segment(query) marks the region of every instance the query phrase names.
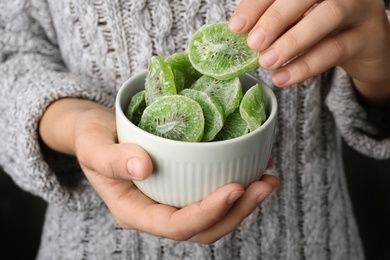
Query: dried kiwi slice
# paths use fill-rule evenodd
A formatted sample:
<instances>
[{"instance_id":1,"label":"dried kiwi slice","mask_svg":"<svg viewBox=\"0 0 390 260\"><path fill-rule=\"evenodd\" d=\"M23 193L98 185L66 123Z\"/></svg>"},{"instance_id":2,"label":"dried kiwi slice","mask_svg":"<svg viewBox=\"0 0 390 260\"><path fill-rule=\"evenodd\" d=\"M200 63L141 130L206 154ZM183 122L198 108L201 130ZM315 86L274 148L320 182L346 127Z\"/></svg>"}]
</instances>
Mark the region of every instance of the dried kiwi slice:
<instances>
[{"instance_id":1,"label":"dried kiwi slice","mask_svg":"<svg viewBox=\"0 0 390 260\"><path fill-rule=\"evenodd\" d=\"M242 119L240 112L238 107L235 111L226 118L224 125L220 132L217 135L214 140L217 141L227 140L242 136L248 133L249 129L248 125L245 120Z\"/></svg>"},{"instance_id":2,"label":"dried kiwi slice","mask_svg":"<svg viewBox=\"0 0 390 260\"><path fill-rule=\"evenodd\" d=\"M250 131L253 131L264 123L266 119L266 110L265 112L266 103L264 93L260 85L256 84L249 89L244 95L241 102L240 107L240 111L241 117L247 122Z\"/></svg>"},{"instance_id":3,"label":"dried kiwi slice","mask_svg":"<svg viewBox=\"0 0 390 260\"><path fill-rule=\"evenodd\" d=\"M196 32L190 41L188 48L188 52L189 58L194 68L203 74L219 79L224 80L230 79L241 74L248 72L259 66L258 61L259 53L250 49L246 42L247 34L234 34L229 30L227 21L204 24L197 32Z\"/></svg>"},{"instance_id":4,"label":"dried kiwi slice","mask_svg":"<svg viewBox=\"0 0 390 260\"><path fill-rule=\"evenodd\" d=\"M174 76L176 91L178 93L182 90L184 89L186 82L186 78L184 74L180 71L175 69L172 69Z\"/></svg>"},{"instance_id":5,"label":"dried kiwi slice","mask_svg":"<svg viewBox=\"0 0 390 260\"><path fill-rule=\"evenodd\" d=\"M202 109L198 103L192 99L188 97L180 95L168 95L159 98L145 109L141 118L139 125L140 128L148 132L158 136L174 140L193 142L199 142L202 138L204 130L204 118Z\"/></svg>"},{"instance_id":6,"label":"dried kiwi slice","mask_svg":"<svg viewBox=\"0 0 390 260\"><path fill-rule=\"evenodd\" d=\"M191 89L199 90L207 93L216 98L220 103L224 110L225 116L226 117L234 111L239 105L241 101L243 95L241 82L238 76L233 78L229 80L219 80L211 77L204 75L196 81L191 87Z\"/></svg>"},{"instance_id":7,"label":"dried kiwi slice","mask_svg":"<svg viewBox=\"0 0 390 260\"><path fill-rule=\"evenodd\" d=\"M224 124L224 118L225 118L224 114L223 109L218 100L205 92L192 89L184 89L180 94L188 97L198 102L202 109L205 121L204 130L204 134L202 140L203 142L207 142L213 140L219 131L220 131Z\"/></svg>"},{"instance_id":8,"label":"dried kiwi slice","mask_svg":"<svg viewBox=\"0 0 390 260\"><path fill-rule=\"evenodd\" d=\"M145 96L145 90L144 90L135 94L131 99L125 114L126 114L126 116L133 124L137 125L140 121L143 112L146 107Z\"/></svg>"},{"instance_id":9,"label":"dried kiwi slice","mask_svg":"<svg viewBox=\"0 0 390 260\"><path fill-rule=\"evenodd\" d=\"M189 59L188 54L189 53L183 52L179 52L173 54L165 59L167 63L171 65L172 68L180 71L185 75L186 79L186 86L190 86L197 79L203 75L193 67Z\"/></svg>"},{"instance_id":10,"label":"dried kiwi slice","mask_svg":"<svg viewBox=\"0 0 390 260\"><path fill-rule=\"evenodd\" d=\"M147 75L145 79L145 99L147 106L148 106L160 97L166 95L172 95L177 94L174 74L169 64L165 62L165 60L160 56L152 56L150 60L149 59L148 71Z\"/></svg>"}]
</instances>

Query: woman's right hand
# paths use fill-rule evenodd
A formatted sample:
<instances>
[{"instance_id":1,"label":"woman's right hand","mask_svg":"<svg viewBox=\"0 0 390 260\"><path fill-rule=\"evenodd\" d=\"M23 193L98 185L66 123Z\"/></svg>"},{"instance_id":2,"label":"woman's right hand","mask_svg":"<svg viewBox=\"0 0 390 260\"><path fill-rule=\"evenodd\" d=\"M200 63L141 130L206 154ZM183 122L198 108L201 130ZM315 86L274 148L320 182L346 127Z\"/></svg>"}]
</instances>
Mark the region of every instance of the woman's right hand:
<instances>
[{"instance_id":1,"label":"woman's right hand","mask_svg":"<svg viewBox=\"0 0 390 260\"><path fill-rule=\"evenodd\" d=\"M240 184L229 184L220 188L201 201L180 209L157 203L146 196L133 184L132 180L142 180L148 178L152 172L152 163L150 158L144 150L134 144L118 144L116 138L115 118L114 111L90 101L78 99L63 99L52 104L45 113L40 124L40 133L43 140L49 147L60 152L76 155L87 178L106 204L115 220L122 228L130 230L139 230L162 237L180 241L190 241L208 244L216 241L225 235L235 230L238 225L270 194L279 186L279 180L276 176L266 175L245 189Z\"/></svg>"}]
</instances>

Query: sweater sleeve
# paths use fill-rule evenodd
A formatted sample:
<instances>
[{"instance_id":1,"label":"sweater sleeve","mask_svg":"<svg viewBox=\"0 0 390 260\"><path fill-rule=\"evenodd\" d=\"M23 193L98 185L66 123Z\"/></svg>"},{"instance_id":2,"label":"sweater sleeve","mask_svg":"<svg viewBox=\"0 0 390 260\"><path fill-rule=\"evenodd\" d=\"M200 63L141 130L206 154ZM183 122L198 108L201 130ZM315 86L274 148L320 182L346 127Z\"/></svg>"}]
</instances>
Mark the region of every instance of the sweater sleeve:
<instances>
[{"instance_id":1,"label":"sweater sleeve","mask_svg":"<svg viewBox=\"0 0 390 260\"><path fill-rule=\"evenodd\" d=\"M366 156L377 159L386 159L390 158L390 134L389 130L390 116L390 109L386 108L387 107L374 109L363 106L359 101L357 94L349 77L344 70L336 66L332 80L332 86L326 99L326 103L328 107L333 114L340 133L343 137L347 144Z\"/></svg>"},{"instance_id":2,"label":"sweater sleeve","mask_svg":"<svg viewBox=\"0 0 390 260\"><path fill-rule=\"evenodd\" d=\"M46 201L71 210L82 210L93 206L101 201L82 173L76 158L55 153L44 146L39 140L38 129L39 120L47 107L56 100L66 97L74 97L88 99L110 106L115 102L113 95L93 86L87 79L71 74L63 63L58 49L47 3L43 0L30 2L26 0L13 0L0 3L0 113L0 165L21 188L43 198Z\"/></svg>"}]
</instances>

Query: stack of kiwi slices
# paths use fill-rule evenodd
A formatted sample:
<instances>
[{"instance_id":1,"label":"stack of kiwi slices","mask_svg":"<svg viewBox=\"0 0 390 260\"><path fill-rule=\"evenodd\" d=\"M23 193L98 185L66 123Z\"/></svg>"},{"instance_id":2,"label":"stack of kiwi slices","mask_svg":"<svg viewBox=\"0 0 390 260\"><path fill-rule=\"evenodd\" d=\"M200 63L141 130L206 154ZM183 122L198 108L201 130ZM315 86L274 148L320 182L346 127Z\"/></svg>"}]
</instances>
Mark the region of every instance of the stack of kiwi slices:
<instances>
[{"instance_id":1,"label":"stack of kiwi slices","mask_svg":"<svg viewBox=\"0 0 390 260\"><path fill-rule=\"evenodd\" d=\"M205 142L226 140L241 136L256 129L266 120L265 103L265 98L261 87L257 84L243 94L241 82L239 76L254 69L258 66L258 59L259 53L252 50L246 45L246 34L239 35L231 33L226 22L217 22L204 25L195 33L188 46L188 52L176 53L166 58L159 56L153 56L149 62L148 71L145 81L145 89L132 97L126 112L127 119L142 129L158 136L175 140L191 142Z\"/></svg>"}]
</instances>

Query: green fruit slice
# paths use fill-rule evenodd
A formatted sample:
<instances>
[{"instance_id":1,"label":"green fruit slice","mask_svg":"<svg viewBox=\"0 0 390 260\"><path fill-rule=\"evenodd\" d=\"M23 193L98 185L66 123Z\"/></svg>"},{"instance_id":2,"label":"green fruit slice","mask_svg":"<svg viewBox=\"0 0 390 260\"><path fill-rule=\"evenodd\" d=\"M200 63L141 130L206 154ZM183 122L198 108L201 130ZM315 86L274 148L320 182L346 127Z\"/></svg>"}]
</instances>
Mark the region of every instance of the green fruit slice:
<instances>
[{"instance_id":1,"label":"green fruit slice","mask_svg":"<svg viewBox=\"0 0 390 260\"><path fill-rule=\"evenodd\" d=\"M175 69L182 71L185 74L192 77L197 78L201 77L203 75L193 67L192 64L189 59L188 54L189 53L183 52L177 52L179 53L175 53L170 56L166 58L166 62L171 65L172 68Z\"/></svg>"},{"instance_id":2,"label":"green fruit slice","mask_svg":"<svg viewBox=\"0 0 390 260\"><path fill-rule=\"evenodd\" d=\"M223 109L217 99L208 94L204 92L192 89L184 89L180 94L188 97L198 102L202 109L205 121L204 130L204 134L202 140L203 142L207 142L213 140L217 134L222 128L224 124L224 114Z\"/></svg>"},{"instance_id":3,"label":"green fruit slice","mask_svg":"<svg viewBox=\"0 0 390 260\"><path fill-rule=\"evenodd\" d=\"M259 84L256 84L247 91L244 95L241 102L240 107L240 111L241 117L247 122L250 131L253 131L259 127L265 122L266 118L266 113L265 109L266 105L265 97L262 89Z\"/></svg>"},{"instance_id":4,"label":"green fruit slice","mask_svg":"<svg viewBox=\"0 0 390 260\"><path fill-rule=\"evenodd\" d=\"M245 120L243 120L240 113L239 109L238 107L235 111L226 118L225 123L223 127L219 133L217 135L214 140L217 141L227 140L239 137L244 135L248 133L249 129L248 125Z\"/></svg>"},{"instance_id":5,"label":"green fruit slice","mask_svg":"<svg viewBox=\"0 0 390 260\"><path fill-rule=\"evenodd\" d=\"M165 62L165 60L160 56L152 56L150 60L149 59L148 71L147 75L145 79L145 99L147 106L148 106L156 100L162 96L169 95L173 95L177 93L176 88L174 74L169 64Z\"/></svg>"},{"instance_id":6,"label":"green fruit slice","mask_svg":"<svg viewBox=\"0 0 390 260\"><path fill-rule=\"evenodd\" d=\"M182 72L185 78L185 84L184 88L187 88L191 86L196 80L202 76L202 74L195 69L192 65L190 61L186 52L177 52L179 53L175 53L170 56L166 58L166 62L171 65L172 68L181 72Z\"/></svg>"},{"instance_id":7,"label":"green fruit slice","mask_svg":"<svg viewBox=\"0 0 390 260\"><path fill-rule=\"evenodd\" d=\"M186 77L185 76L181 71L174 69L172 69L174 75L176 90L177 94L178 93L182 90L184 89L186 81Z\"/></svg>"},{"instance_id":8,"label":"green fruit slice","mask_svg":"<svg viewBox=\"0 0 390 260\"><path fill-rule=\"evenodd\" d=\"M145 109L141 118L139 125L140 128L148 132L158 136L174 140L193 142L198 142L202 139L204 128L204 118L202 109L198 103L192 99L181 95L167 95L159 98Z\"/></svg>"},{"instance_id":9,"label":"green fruit slice","mask_svg":"<svg viewBox=\"0 0 390 260\"><path fill-rule=\"evenodd\" d=\"M143 112L146 107L145 96L145 92L144 90L135 94L131 99L125 114L128 119L134 124L137 125L140 121Z\"/></svg>"},{"instance_id":10,"label":"green fruit slice","mask_svg":"<svg viewBox=\"0 0 390 260\"><path fill-rule=\"evenodd\" d=\"M229 30L227 21L222 22L210 23L204 25L195 33L190 42L188 48L188 52L189 58L194 68L203 74L219 79L224 80L230 79L241 74L248 72L258 67L258 63L259 53L250 49L247 44L246 37L247 39L247 34L234 34Z\"/></svg>"},{"instance_id":11,"label":"green fruit slice","mask_svg":"<svg viewBox=\"0 0 390 260\"><path fill-rule=\"evenodd\" d=\"M229 80L220 80L204 75L195 82L190 88L193 89L205 92L216 98L219 102L223 108L225 116L226 117L232 113L239 105L241 101L243 95L241 82L238 76L233 78Z\"/></svg>"}]
</instances>

